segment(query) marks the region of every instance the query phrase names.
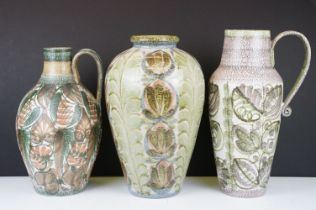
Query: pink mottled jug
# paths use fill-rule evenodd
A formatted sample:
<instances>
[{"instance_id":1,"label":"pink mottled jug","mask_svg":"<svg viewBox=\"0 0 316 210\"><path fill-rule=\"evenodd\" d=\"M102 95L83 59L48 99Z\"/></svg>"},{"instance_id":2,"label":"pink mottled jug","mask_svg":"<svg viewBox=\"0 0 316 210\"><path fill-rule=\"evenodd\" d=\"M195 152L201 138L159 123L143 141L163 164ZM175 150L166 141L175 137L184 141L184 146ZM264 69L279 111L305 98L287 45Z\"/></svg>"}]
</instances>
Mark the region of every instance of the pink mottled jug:
<instances>
[{"instance_id":1,"label":"pink mottled jug","mask_svg":"<svg viewBox=\"0 0 316 210\"><path fill-rule=\"evenodd\" d=\"M289 104L303 81L309 68L311 53L309 42L303 34L293 31L287 31L280 34L271 42L270 31L264 30L226 30L222 57L220 65L210 78L209 114L218 178L222 191L229 195L241 197L254 197L263 195L266 189L270 173L277 142L281 119L281 115L288 116L292 113ZM283 80L274 68L274 48L279 39L288 35L292 35L296 36L302 40L306 49L305 60L301 72L294 86L283 102Z\"/></svg>"}]
</instances>

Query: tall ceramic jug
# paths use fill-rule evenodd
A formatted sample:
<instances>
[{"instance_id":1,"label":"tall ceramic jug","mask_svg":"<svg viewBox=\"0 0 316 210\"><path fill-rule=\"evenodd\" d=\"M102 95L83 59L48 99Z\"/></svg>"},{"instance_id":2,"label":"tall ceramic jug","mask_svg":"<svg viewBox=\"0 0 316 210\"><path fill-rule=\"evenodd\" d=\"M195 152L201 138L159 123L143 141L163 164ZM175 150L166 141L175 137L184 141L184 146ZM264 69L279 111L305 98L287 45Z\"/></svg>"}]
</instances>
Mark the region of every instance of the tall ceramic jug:
<instances>
[{"instance_id":1,"label":"tall ceramic jug","mask_svg":"<svg viewBox=\"0 0 316 210\"><path fill-rule=\"evenodd\" d=\"M180 191L182 183L185 177L195 143L202 112L204 99L204 78L199 64L191 55L175 47L178 40L177 36L151 35L145 36L134 36L130 39L134 46L118 55L112 62L109 67L106 78L105 86L107 110L117 150L126 179L131 193L138 196L152 198L159 198L172 196Z\"/></svg>"},{"instance_id":2,"label":"tall ceramic jug","mask_svg":"<svg viewBox=\"0 0 316 210\"><path fill-rule=\"evenodd\" d=\"M256 197L264 194L270 174L273 157L275 152L281 119L281 115L288 116L292 113L289 104L303 81L309 68L311 53L309 42L303 34L293 31L288 31L280 33L272 42L270 38L270 31L264 30L225 30L225 37L222 57L220 65L210 78L209 114L218 178L222 191L229 195L241 197ZM294 86L283 102L283 80L274 68L274 48L277 43L282 37L292 35L296 36L303 41L306 50L305 59L301 72Z\"/></svg>"},{"instance_id":3,"label":"tall ceramic jug","mask_svg":"<svg viewBox=\"0 0 316 210\"><path fill-rule=\"evenodd\" d=\"M23 99L18 110L16 122L16 128L19 148L29 175L31 178L35 189L38 193L50 195L67 195L77 193L83 190L88 181L97 153L101 135L101 118L100 103L101 99L103 71L100 58L93 50L87 49L82 49L76 54L71 63L71 48L44 48L44 65L42 74L38 82L35 86ZM97 99L80 83L79 74L76 67L79 56L84 54L92 56L97 63L98 75Z\"/></svg>"}]
</instances>

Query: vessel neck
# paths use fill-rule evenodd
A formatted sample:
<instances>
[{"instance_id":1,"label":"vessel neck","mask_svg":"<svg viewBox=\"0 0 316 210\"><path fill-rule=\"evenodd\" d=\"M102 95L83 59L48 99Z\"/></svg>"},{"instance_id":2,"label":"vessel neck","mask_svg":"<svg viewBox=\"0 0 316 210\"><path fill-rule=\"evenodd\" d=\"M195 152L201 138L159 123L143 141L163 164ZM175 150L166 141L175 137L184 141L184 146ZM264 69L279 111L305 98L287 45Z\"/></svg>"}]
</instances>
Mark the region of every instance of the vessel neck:
<instances>
[{"instance_id":1,"label":"vessel neck","mask_svg":"<svg viewBox=\"0 0 316 210\"><path fill-rule=\"evenodd\" d=\"M43 70L40 81L44 83L67 83L72 82L74 81L71 68L71 48L45 48L43 53L44 57L44 61Z\"/></svg>"},{"instance_id":2,"label":"vessel neck","mask_svg":"<svg viewBox=\"0 0 316 210\"><path fill-rule=\"evenodd\" d=\"M221 66L229 66L258 67L267 68L272 67L271 56L271 44L270 33L269 31L253 30L226 30L225 35L222 58L221 61Z\"/></svg>"}]
</instances>

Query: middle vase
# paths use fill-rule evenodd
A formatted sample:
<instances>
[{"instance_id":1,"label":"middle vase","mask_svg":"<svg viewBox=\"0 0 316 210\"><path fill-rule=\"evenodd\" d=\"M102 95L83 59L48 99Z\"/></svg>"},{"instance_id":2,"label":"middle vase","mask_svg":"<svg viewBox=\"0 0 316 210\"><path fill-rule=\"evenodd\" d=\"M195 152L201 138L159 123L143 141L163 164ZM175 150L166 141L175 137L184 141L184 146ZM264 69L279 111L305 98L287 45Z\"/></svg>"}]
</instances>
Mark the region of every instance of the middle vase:
<instances>
[{"instance_id":1,"label":"middle vase","mask_svg":"<svg viewBox=\"0 0 316 210\"><path fill-rule=\"evenodd\" d=\"M187 171L195 143L203 109L205 85L203 76L200 66L196 60L187 53L175 47L179 40L177 36L154 35L131 36L133 47L118 55L111 63L108 70L105 83L106 105L114 139L124 174L127 180L131 193L138 196L152 198L160 198L172 196L179 192Z\"/></svg>"}]
</instances>

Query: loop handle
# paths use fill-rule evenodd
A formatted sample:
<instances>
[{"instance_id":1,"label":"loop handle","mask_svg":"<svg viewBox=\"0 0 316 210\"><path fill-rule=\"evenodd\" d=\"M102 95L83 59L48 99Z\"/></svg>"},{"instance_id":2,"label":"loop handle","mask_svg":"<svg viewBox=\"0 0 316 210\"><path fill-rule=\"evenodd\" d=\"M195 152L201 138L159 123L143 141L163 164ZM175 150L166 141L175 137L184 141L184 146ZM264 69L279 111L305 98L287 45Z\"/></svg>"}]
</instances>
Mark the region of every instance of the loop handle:
<instances>
[{"instance_id":1,"label":"loop handle","mask_svg":"<svg viewBox=\"0 0 316 210\"><path fill-rule=\"evenodd\" d=\"M99 56L94 50L90 49L82 49L77 53L74 55L72 62L72 69L75 81L78 85L80 82L80 77L77 66L79 57L82 55L88 55L92 57L95 61L97 65L98 79L97 83L97 87L96 100L99 105L101 105L102 90L102 86L103 72L102 62Z\"/></svg>"},{"instance_id":2,"label":"loop handle","mask_svg":"<svg viewBox=\"0 0 316 210\"><path fill-rule=\"evenodd\" d=\"M311 48L308 40L303 34L296 31L286 31L281 33L276 36L272 43L272 52L271 50L272 58L272 64L273 68L275 66L275 62L274 51L276 45L279 40L286 36L292 35L297 37L302 41L304 45L305 53L304 62L297 79L289 93L285 99L282 106L282 115L286 117L290 116L292 112L292 110L289 106L290 103L295 95L302 84L305 78L309 68L311 59Z\"/></svg>"}]
</instances>

